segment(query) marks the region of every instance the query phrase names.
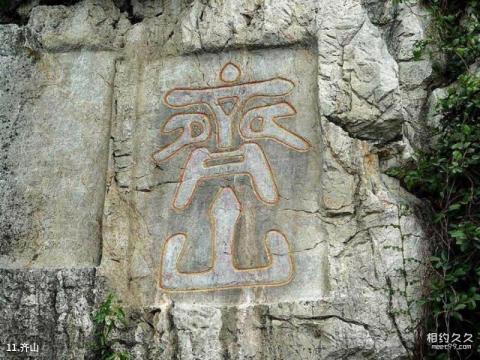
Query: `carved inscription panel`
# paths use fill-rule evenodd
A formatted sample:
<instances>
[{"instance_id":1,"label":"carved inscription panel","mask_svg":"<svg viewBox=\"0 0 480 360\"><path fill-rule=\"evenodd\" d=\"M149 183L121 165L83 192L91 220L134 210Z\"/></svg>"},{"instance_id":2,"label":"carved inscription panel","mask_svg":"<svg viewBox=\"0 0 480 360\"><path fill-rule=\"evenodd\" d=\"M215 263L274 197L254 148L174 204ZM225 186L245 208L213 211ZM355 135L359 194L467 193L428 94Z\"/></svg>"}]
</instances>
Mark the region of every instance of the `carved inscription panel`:
<instances>
[{"instance_id":1,"label":"carved inscription panel","mask_svg":"<svg viewBox=\"0 0 480 360\"><path fill-rule=\"evenodd\" d=\"M140 108L144 124L136 160L139 165L136 170L137 207L148 225L151 243L146 246L136 245L139 254L153 263L156 288L161 292L170 293L209 292L248 288L264 288L273 294L282 294L282 288L301 289L306 293L320 293L325 286L322 266L321 225L315 214L319 209L316 187L320 173L320 140L316 100L316 61L311 51L303 49L273 49L258 51L243 51L168 59L150 65L145 69ZM309 274L312 268L317 268L315 275Z\"/></svg>"}]
</instances>

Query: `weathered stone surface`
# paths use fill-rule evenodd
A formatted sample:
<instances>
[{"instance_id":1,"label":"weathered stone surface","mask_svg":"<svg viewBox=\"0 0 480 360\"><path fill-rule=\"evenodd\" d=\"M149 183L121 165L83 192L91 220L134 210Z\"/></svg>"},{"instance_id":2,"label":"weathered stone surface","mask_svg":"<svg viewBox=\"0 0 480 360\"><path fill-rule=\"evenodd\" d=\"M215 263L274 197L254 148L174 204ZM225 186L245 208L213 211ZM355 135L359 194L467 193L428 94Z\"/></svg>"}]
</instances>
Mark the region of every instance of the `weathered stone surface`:
<instances>
[{"instance_id":1,"label":"weathered stone surface","mask_svg":"<svg viewBox=\"0 0 480 360\"><path fill-rule=\"evenodd\" d=\"M100 230L108 156L112 88L111 83L114 70L114 55L107 52L92 52L81 50L77 52L57 53L39 52L28 44L29 29L20 29L13 25L6 25L3 34L10 39L10 48L6 47L0 61L2 80L0 103L0 113L2 124L2 177L0 185L2 211L0 216L2 243L0 262L2 267L32 266L37 267L79 267L97 264L100 257Z\"/></svg>"},{"instance_id":2,"label":"weathered stone surface","mask_svg":"<svg viewBox=\"0 0 480 360\"><path fill-rule=\"evenodd\" d=\"M386 43L382 40L380 31L367 18L359 28L352 27L354 34L343 34L346 43L338 43L343 55L343 63L340 69L340 98L336 100L336 109L331 113L324 113L328 118L336 121L348 131L356 136L361 138L382 141L387 141L399 136L403 120L402 116L399 90L398 65L388 51ZM327 79L326 83L331 83Z\"/></svg>"},{"instance_id":3,"label":"weathered stone surface","mask_svg":"<svg viewBox=\"0 0 480 360\"><path fill-rule=\"evenodd\" d=\"M119 348L130 352L135 359L405 359L412 346L416 311L408 301L417 296L424 237L416 209L422 204L383 171L408 159L424 142L425 125L433 121L427 113L428 86L433 73L429 61L413 61L412 48L424 35L427 18L419 6L394 6L381 0L303 1L134 1L130 3L84 0L69 6L32 6L26 26L5 25L0 28L0 133L1 143L0 212L2 287L2 345L22 332L44 343L42 356L49 359L89 358L87 338L93 329L89 316L105 291L115 291L129 309L129 326L116 332Z\"/></svg>"},{"instance_id":4,"label":"weathered stone surface","mask_svg":"<svg viewBox=\"0 0 480 360\"><path fill-rule=\"evenodd\" d=\"M89 269L39 270L16 269L12 270L0 269L0 335L0 359L14 359L25 358L21 354L7 351L7 344L15 344L18 349L22 343L38 346L38 352L30 353L36 359L82 359L90 350L88 344L92 339L93 324L90 315L94 309L97 295L96 288L97 284L96 271L93 267Z\"/></svg>"},{"instance_id":5,"label":"weathered stone surface","mask_svg":"<svg viewBox=\"0 0 480 360\"><path fill-rule=\"evenodd\" d=\"M321 228L315 218L303 217L301 210L316 212L319 206L316 200L318 175L319 149L309 144L320 142L315 124L316 103L314 78L315 62L312 52L302 49L244 52L230 52L220 55L184 58L180 63L177 58L164 59L144 65L142 86L138 91L145 94L138 106L137 112L143 115L132 130L130 121L117 123L115 133L132 134L131 148L127 148L125 139L115 137L114 148L122 148L113 161L121 176L118 186L134 192L130 202L137 214L135 218L144 231L135 231L129 241L135 241L126 257L131 276L135 279L130 285L150 290L140 292L148 303L158 296L155 289L162 260L166 262L166 240L177 233L188 234L179 241L187 241L188 251L177 264L182 271L197 272L204 270L213 260L210 254L216 245L209 227L210 221L230 216L208 213L223 186L233 190L243 209L237 223L239 234L231 251L238 268L246 269L265 266L269 260L269 249L262 243L267 233L273 229L282 238L287 238L282 257L290 247L295 255L291 256L296 268L292 286L295 292L309 297L321 294L324 275L320 272L310 273L309 268L322 268ZM288 95L271 99L267 96L260 100L281 105L275 110L258 101L250 100L249 107L277 111L274 116L286 117L283 122L293 133L282 130L272 123L265 126L265 134L258 133L262 139L243 147L240 132L253 138L257 135L246 132L248 124L244 124L244 130L232 129L232 139L224 138L248 158L244 161L227 167L222 165L201 171L198 184L192 187L193 193L183 198L179 191L182 166L189 169L184 175L190 179L197 163L192 161L188 166L181 165L194 154L193 149L186 147L180 138L178 147L175 137L159 136L168 118L174 119L178 111L165 106L162 101L168 92L187 83L194 87L221 86L218 73L229 60L237 64L242 68L240 85L233 91L256 91L246 97L257 95L255 82L270 79L288 87ZM281 268L262 281L266 285L288 281L295 271ZM198 154L214 152L220 140L210 138L206 148L200 147ZM232 173L216 180L206 180L214 171ZM250 282L245 279L224 285L240 288ZM157 150L171 144L172 153L160 154ZM105 233L105 245L109 244L108 237L117 236L117 229L112 226L113 234ZM282 294L273 289L264 296L277 298ZM152 156L160 160L167 159L158 166L152 161ZM240 111L247 111L242 104L236 105ZM295 74L295 68L304 69L300 75ZM241 174L246 172L252 174L251 180ZM278 136L277 141L268 140L268 136ZM289 76L284 80L274 78L281 75ZM236 225L233 218L227 227ZM257 172L254 166L265 166ZM106 251L103 261L109 261ZM261 156L268 162L264 163L257 156ZM193 112L203 109L197 105ZM254 116L273 116L262 113ZM293 185L301 179L301 186ZM240 92L231 95L243 97ZM256 271L257 276L262 277L261 271ZM135 149L140 140L143 145ZM213 123L204 125L213 128ZM316 181L305 181L313 177ZM176 213L169 208L174 206Z\"/></svg>"},{"instance_id":6,"label":"weathered stone surface","mask_svg":"<svg viewBox=\"0 0 480 360\"><path fill-rule=\"evenodd\" d=\"M28 27L37 34L39 41L44 49L57 52L58 51L75 50L80 48L94 50L101 50L110 49L115 46L115 39L117 35L116 26L119 20L120 15L118 10L111 1L84 1L69 7L65 6L36 6L31 10Z\"/></svg>"}]
</instances>

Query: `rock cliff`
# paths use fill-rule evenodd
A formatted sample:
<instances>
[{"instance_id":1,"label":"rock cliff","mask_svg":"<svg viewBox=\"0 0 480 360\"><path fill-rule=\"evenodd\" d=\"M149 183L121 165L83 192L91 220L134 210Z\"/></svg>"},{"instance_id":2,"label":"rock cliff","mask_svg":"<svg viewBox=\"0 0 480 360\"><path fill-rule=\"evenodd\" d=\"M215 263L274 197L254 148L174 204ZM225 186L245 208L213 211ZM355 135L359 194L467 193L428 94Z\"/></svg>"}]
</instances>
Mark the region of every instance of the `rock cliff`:
<instances>
[{"instance_id":1,"label":"rock cliff","mask_svg":"<svg viewBox=\"0 0 480 360\"><path fill-rule=\"evenodd\" d=\"M66 5L43 5L38 1L27 2L18 10L26 23L0 25L0 305L0 358L19 358L6 350L6 344L25 342L40 344L39 359L82 359L91 357L92 313L107 292L115 292L129 310L128 327L118 330L119 347L128 350L134 359L404 359L412 351L417 310L411 303L418 295L426 240L418 213L421 203L384 172L393 166L409 160L425 140L428 89L432 72L430 62L412 60L414 43L422 38L429 19L419 5L396 5L380 0L192 0L136 1L84 0Z\"/></svg>"}]
</instances>

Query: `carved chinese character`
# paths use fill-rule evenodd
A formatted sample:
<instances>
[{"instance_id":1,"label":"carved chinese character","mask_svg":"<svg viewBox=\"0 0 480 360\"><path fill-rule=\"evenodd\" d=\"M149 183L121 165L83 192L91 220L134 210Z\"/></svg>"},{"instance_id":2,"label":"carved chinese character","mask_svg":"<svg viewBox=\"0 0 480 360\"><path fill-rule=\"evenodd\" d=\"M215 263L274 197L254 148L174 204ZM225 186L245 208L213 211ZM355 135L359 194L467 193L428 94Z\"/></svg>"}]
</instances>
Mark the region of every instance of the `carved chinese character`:
<instances>
[{"instance_id":1,"label":"carved chinese character","mask_svg":"<svg viewBox=\"0 0 480 360\"><path fill-rule=\"evenodd\" d=\"M210 179L234 176L245 176L249 178L252 190L260 203L275 205L279 200L279 192L269 160L256 140L263 139L276 141L291 150L300 152L309 151L310 145L307 140L280 125L277 120L296 116L295 108L287 102L278 100L278 96L286 96L294 89L294 82L280 77L259 81L240 83L241 72L239 66L228 62L220 71L221 86L206 88L175 88L165 95L164 102L168 107L181 110L198 104L206 108L205 112L183 112L175 114L166 120L161 131L164 135L175 131L178 135L176 140L154 153L153 158L157 164L167 161L184 148L193 145L182 169L178 185L173 195L172 208L181 212L190 205L198 187ZM269 262L261 267L240 270L235 264L232 247L236 225L244 210L233 188L226 187L219 189L209 209L212 239L211 268L195 273L178 271L177 262L181 258L188 234L181 233L175 234L166 240L161 256L160 287L168 291L193 291L258 286L279 286L287 283L293 278L294 268L288 240L281 231L272 228L262 239ZM270 100L270 104L245 110L247 103L255 97ZM205 146L210 137L215 135L215 151L210 150ZM236 144L235 137L241 138L241 144Z\"/></svg>"}]
</instances>

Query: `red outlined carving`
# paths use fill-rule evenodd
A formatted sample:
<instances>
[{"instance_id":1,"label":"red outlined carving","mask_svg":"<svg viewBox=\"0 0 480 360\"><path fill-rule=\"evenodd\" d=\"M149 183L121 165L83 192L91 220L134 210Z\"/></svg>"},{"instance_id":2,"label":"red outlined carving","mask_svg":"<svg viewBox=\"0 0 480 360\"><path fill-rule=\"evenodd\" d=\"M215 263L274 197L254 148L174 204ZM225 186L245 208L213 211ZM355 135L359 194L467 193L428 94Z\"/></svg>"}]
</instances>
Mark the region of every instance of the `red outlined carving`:
<instances>
[{"instance_id":1,"label":"red outlined carving","mask_svg":"<svg viewBox=\"0 0 480 360\"><path fill-rule=\"evenodd\" d=\"M162 135L174 132L179 132L179 137L172 143L165 146L151 155L156 164L159 164L169 159L179 152L183 148L191 144L205 142L210 136L211 132L211 128L207 114L201 113L183 113L181 114L175 114L169 117L164 124L161 130ZM202 129L202 133L194 137L192 126L194 124L198 124Z\"/></svg>"},{"instance_id":2,"label":"red outlined carving","mask_svg":"<svg viewBox=\"0 0 480 360\"><path fill-rule=\"evenodd\" d=\"M263 139L274 140L290 149L301 152L307 151L312 147L307 140L279 124L276 120L294 117L297 110L285 100L272 104L244 110L249 102L256 98L274 99L290 94L296 85L293 81L280 77L242 83L237 83L241 76L241 69L230 61L224 65L219 74L220 80L227 84L211 87L189 88L180 87L172 89L164 95L163 102L168 108L176 109L199 105L204 106L208 115L203 113L180 114L171 116L162 129L162 133L181 131L177 140L154 153L153 158L157 164L169 159L186 146L208 140L214 124L217 152L211 152L204 146L191 150L184 163L171 205L173 210L182 211L190 205L198 187L210 179L240 175L249 177L255 197L266 205L276 205L280 199L273 171L263 150L254 140ZM202 291L261 286L279 286L289 283L294 275L294 265L288 240L279 230L269 230L262 241L269 260L266 265L249 269L240 269L232 253L236 222L244 211L233 189L224 187L218 191L208 210L213 243L210 264L206 270L198 272L181 272L177 265L186 252L187 233L177 233L166 240L162 249L159 279L159 286L165 291ZM243 144L235 149L234 130L238 131ZM167 126L171 122L177 122L176 127L171 124Z\"/></svg>"},{"instance_id":3,"label":"red outlined carving","mask_svg":"<svg viewBox=\"0 0 480 360\"><path fill-rule=\"evenodd\" d=\"M179 260L185 255L187 233L177 233L166 240L162 249L159 279L159 287L166 292L183 292L219 290L232 288L281 286L290 282L294 275L295 269L290 245L286 237L279 230L271 230L266 233L263 242L268 260L266 265L247 269L240 268L235 260L233 243L235 236L235 226L243 210L236 194L231 188L223 188L218 191L209 208L209 215L211 232L213 239L209 266L204 270L196 272L183 272L178 269Z\"/></svg>"},{"instance_id":4,"label":"red outlined carving","mask_svg":"<svg viewBox=\"0 0 480 360\"><path fill-rule=\"evenodd\" d=\"M294 107L287 102L281 102L275 104L258 107L248 110L244 115L239 124L239 131L241 135L245 140L264 139L271 139L296 151L303 152L307 151L312 147L306 139L278 124L277 119L289 118L295 116L297 113ZM256 131L252 129L252 123L257 119L262 119L264 128L260 131Z\"/></svg>"},{"instance_id":5,"label":"red outlined carving","mask_svg":"<svg viewBox=\"0 0 480 360\"><path fill-rule=\"evenodd\" d=\"M289 94L294 89L295 85L292 81L281 77L274 78L261 81L255 81L238 84L204 88L176 88L169 91L164 96L163 101L166 106L173 108L182 108L186 106L197 105L203 105L207 107L211 113L217 129L216 133L217 145L218 149L229 149L232 147L233 131L233 124L236 110L227 116L218 102L219 99L235 97L239 99L235 108L242 109L251 99L259 97L268 97L273 98Z\"/></svg>"},{"instance_id":6,"label":"red outlined carving","mask_svg":"<svg viewBox=\"0 0 480 360\"><path fill-rule=\"evenodd\" d=\"M254 193L258 200L270 205L276 204L279 200L279 196L273 172L267 159L263 151L259 145L255 143L245 143L238 151L229 153L221 153L224 157L229 157L241 155L245 156L244 161L236 165L231 163L206 167L204 163L212 158L212 154L205 148L198 148L192 151L187 158L182 169L179 183L176 189L172 204L173 209L181 211L189 206L196 191L197 186L207 180L220 177L226 177L234 175L244 175L249 177ZM263 189L259 186L263 181L267 186L271 188L271 195L268 195L268 189ZM196 169L199 175L194 177ZM183 200L185 192L188 198ZM252 164L253 159L257 159L257 162ZM252 157L252 154L259 157ZM254 169L259 166L261 169ZM215 155L218 159L219 154ZM192 185L188 184L193 181Z\"/></svg>"},{"instance_id":7,"label":"red outlined carving","mask_svg":"<svg viewBox=\"0 0 480 360\"><path fill-rule=\"evenodd\" d=\"M265 125L265 121L263 117L254 117L250 122L248 127L252 132L259 133L263 132Z\"/></svg>"},{"instance_id":8,"label":"red outlined carving","mask_svg":"<svg viewBox=\"0 0 480 360\"><path fill-rule=\"evenodd\" d=\"M218 98L217 103L220 107L224 113L224 114L228 116L232 114L233 110L237 107L239 101L239 97L237 96L232 96L228 97Z\"/></svg>"},{"instance_id":9,"label":"red outlined carving","mask_svg":"<svg viewBox=\"0 0 480 360\"><path fill-rule=\"evenodd\" d=\"M223 67L220 72L219 76L221 81L231 83L231 82L235 82L239 80L241 76L241 71L239 67L235 64L231 62L227 62Z\"/></svg>"}]
</instances>

